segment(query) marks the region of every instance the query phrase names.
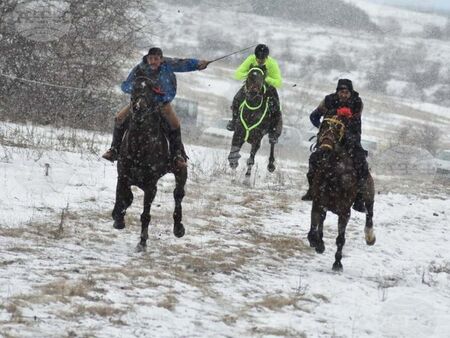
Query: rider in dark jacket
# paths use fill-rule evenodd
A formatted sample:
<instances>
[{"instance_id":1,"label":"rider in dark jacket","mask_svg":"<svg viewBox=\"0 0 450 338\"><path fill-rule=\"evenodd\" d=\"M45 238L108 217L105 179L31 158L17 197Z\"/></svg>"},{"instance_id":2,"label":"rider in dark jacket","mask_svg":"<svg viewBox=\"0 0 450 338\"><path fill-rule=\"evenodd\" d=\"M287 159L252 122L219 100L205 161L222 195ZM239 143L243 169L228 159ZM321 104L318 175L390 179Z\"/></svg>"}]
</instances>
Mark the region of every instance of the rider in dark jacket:
<instances>
[{"instance_id":1,"label":"rider in dark jacket","mask_svg":"<svg viewBox=\"0 0 450 338\"><path fill-rule=\"evenodd\" d=\"M363 103L358 92L354 91L352 81L347 79L339 79L336 92L326 96L324 100L319 105L310 115L310 119L313 125L318 128L320 127L320 121L322 117L338 116L342 117L345 122L346 128L344 143L345 148L353 158L353 160L357 174L358 186L358 191L353 208L358 211L365 212L363 198L363 194L366 180L369 174L368 164L366 158L366 153L361 144L361 116L363 108ZM309 161L309 169L307 176L309 187L308 191L302 198L302 200L312 200L312 196L311 187L313 178L318 165L319 153L316 151L311 154Z\"/></svg>"}]
</instances>

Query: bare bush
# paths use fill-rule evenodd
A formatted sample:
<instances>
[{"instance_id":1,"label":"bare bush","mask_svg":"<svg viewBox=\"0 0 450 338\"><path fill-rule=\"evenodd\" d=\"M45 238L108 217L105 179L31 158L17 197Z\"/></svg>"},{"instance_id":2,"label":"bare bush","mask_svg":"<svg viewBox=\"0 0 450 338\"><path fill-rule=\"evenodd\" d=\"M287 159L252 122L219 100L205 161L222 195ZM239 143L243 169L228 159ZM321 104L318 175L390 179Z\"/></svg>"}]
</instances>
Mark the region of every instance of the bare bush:
<instances>
[{"instance_id":1,"label":"bare bush","mask_svg":"<svg viewBox=\"0 0 450 338\"><path fill-rule=\"evenodd\" d=\"M104 130L105 121L110 121L111 112L118 108L119 99L113 89L123 77L121 70L133 51L135 43L148 28L143 23L138 14L143 11L141 0L114 0L106 2L71 0L57 2L49 0L36 1L32 0L8 0L0 2L0 10L2 17L0 24L0 69L2 80L0 84L0 99L7 108L1 111L0 119L9 119L15 121L33 121L44 124L52 124ZM29 31L34 19L40 21L44 15L52 15L55 5L59 11L56 17L64 28L60 35L52 37L52 22L48 24L49 36L34 36ZM33 11L33 16L25 16L31 14L25 11Z\"/></svg>"},{"instance_id":2,"label":"bare bush","mask_svg":"<svg viewBox=\"0 0 450 338\"><path fill-rule=\"evenodd\" d=\"M442 136L442 131L438 128L429 124L417 125L409 124L405 124L400 127L397 133L397 137L393 140L395 144L405 144L422 148L428 151L434 156L439 148L439 142Z\"/></svg>"}]
</instances>

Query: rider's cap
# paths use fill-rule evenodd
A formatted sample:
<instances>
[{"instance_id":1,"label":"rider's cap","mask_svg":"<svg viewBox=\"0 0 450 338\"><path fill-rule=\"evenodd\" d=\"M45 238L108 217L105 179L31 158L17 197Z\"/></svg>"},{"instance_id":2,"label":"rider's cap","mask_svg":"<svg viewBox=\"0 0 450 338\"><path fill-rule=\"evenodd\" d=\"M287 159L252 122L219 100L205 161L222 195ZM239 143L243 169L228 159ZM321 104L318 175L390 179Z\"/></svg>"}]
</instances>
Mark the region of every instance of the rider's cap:
<instances>
[{"instance_id":1,"label":"rider's cap","mask_svg":"<svg viewBox=\"0 0 450 338\"><path fill-rule=\"evenodd\" d=\"M337 92L342 89L346 89L350 91L351 92L353 92L353 85L351 80L347 79L339 79L338 82L337 86L336 91Z\"/></svg>"},{"instance_id":2,"label":"rider's cap","mask_svg":"<svg viewBox=\"0 0 450 338\"><path fill-rule=\"evenodd\" d=\"M264 44L260 44L256 46L254 54L255 54L256 58L260 59L264 59L268 57L269 53L269 48Z\"/></svg>"},{"instance_id":3,"label":"rider's cap","mask_svg":"<svg viewBox=\"0 0 450 338\"><path fill-rule=\"evenodd\" d=\"M162 57L163 57L163 53L161 49L162 48L156 47L152 47L151 49L150 47L148 54L146 55L156 55Z\"/></svg>"}]
</instances>

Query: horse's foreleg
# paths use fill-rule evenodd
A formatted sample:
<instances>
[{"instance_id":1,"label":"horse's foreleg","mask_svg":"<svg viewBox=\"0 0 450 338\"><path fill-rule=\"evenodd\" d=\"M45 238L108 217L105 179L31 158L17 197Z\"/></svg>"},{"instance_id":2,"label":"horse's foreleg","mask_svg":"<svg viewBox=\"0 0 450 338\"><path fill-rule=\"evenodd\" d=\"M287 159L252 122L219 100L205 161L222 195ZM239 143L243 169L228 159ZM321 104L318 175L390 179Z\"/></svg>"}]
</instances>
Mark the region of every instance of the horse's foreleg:
<instances>
[{"instance_id":1,"label":"horse's foreleg","mask_svg":"<svg viewBox=\"0 0 450 338\"><path fill-rule=\"evenodd\" d=\"M338 236L336 239L337 251L335 255L335 261L332 268L335 271L342 271L343 267L341 262L342 256L342 250L345 244L345 237L346 227L350 218L350 212L349 212L345 214L339 214L338 221Z\"/></svg>"},{"instance_id":2,"label":"horse's foreleg","mask_svg":"<svg viewBox=\"0 0 450 338\"><path fill-rule=\"evenodd\" d=\"M176 186L173 193L175 202L175 207L173 215L174 222L174 226L173 231L174 235L179 238L183 237L185 233L185 229L182 223L182 201L185 195L185 189L184 189L187 179L187 168L178 172L175 176Z\"/></svg>"},{"instance_id":3,"label":"horse's foreleg","mask_svg":"<svg viewBox=\"0 0 450 338\"><path fill-rule=\"evenodd\" d=\"M268 171L272 173L275 169L276 168L274 164L275 160L274 154L274 150L275 144L271 142L270 147L269 163L267 167Z\"/></svg>"},{"instance_id":4,"label":"horse's foreleg","mask_svg":"<svg viewBox=\"0 0 450 338\"><path fill-rule=\"evenodd\" d=\"M133 200L133 195L130 187L128 184L126 179L122 177L118 177L116 189L116 199L114 208L112 213L112 217L114 221L113 227L116 229L123 229L125 226L124 217L126 213L126 209L130 206Z\"/></svg>"},{"instance_id":5,"label":"horse's foreleg","mask_svg":"<svg viewBox=\"0 0 450 338\"><path fill-rule=\"evenodd\" d=\"M246 177L250 177L252 168L255 162L255 156L260 147L260 140L259 142L253 143L251 146L250 156L247 161L247 170L245 175Z\"/></svg>"},{"instance_id":6,"label":"horse's foreleg","mask_svg":"<svg viewBox=\"0 0 450 338\"><path fill-rule=\"evenodd\" d=\"M370 175L367 181L367 189L365 197L366 216L366 220L364 232L365 234L365 238L367 245L374 245L376 241L376 238L373 227L373 218L374 196L374 185L373 180Z\"/></svg>"},{"instance_id":7,"label":"horse's foreleg","mask_svg":"<svg viewBox=\"0 0 450 338\"><path fill-rule=\"evenodd\" d=\"M238 167L238 163L241 156L239 153L242 146L244 142L239 140L235 133L234 133L232 141L231 149L228 158L229 164L232 169L236 169Z\"/></svg>"},{"instance_id":8,"label":"horse's foreleg","mask_svg":"<svg viewBox=\"0 0 450 338\"><path fill-rule=\"evenodd\" d=\"M325 247L323 240L323 224L326 217L326 211L324 208L320 207L314 202L313 203L311 214L311 223L310 230L308 234L308 240L311 247L314 247L317 253L324 253Z\"/></svg>"},{"instance_id":9,"label":"horse's foreleg","mask_svg":"<svg viewBox=\"0 0 450 338\"><path fill-rule=\"evenodd\" d=\"M137 251L141 251L145 250L146 246L146 242L148 238L148 229L151 218L150 212L152 203L156 194L157 190L156 182L147 186L144 192L144 200L143 211L140 218L141 222L141 234L140 241L137 246Z\"/></svg>"},{"instance_id":10,"label":"horse's foreleg","mask_svg":"<svg viewBox=\"0 0 450 338\"><path fill-rule=\"evenodd\" d=\"M373 227L373 208L374 204L373 200L369 202L366 201L365 206L366 204L366 222L364 231L365 235L365 238L367 245L374 245L376 241L376 238Z\"/></svg>"}]
</instances>

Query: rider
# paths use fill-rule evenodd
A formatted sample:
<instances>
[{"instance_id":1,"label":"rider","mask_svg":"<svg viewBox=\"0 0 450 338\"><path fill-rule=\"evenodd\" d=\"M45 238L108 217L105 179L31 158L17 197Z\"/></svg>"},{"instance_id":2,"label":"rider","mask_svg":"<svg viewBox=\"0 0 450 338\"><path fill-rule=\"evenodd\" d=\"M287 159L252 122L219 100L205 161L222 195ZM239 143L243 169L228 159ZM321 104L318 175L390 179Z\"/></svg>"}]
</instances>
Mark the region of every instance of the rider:
<instances>
[{"instance_id":1,"label":"rider","mask_svg":"<svg viewBox=\"0 0 450 338\"><path fill-rule=\"evenodd\" d=\"M366 152L361 145L361 116L363 108L363 103L358 92L354 91L352 81L348 79L339 79L338 82L336 92L326 96L324 100L319 105L310 115L310 119L313 125L318 128L320 127L320 121L321 117L338 116L342 118L346 126L345 141L345 147L353 159L357 175L358 190L353 207L355 211L365 212L365 208L363 198L366 180L369 174L368 164L366 158ZM309 169L307 176L309 187L307 192L302 198L302 200L308 201L313 199L311 188L314 175L320 158L319 153L316 151L311 154L309 161Z\"/></svg>"},{"instance_id":2,"label":"rider","mask_svg":"<svg viewBox=\"0 0 450 338\"><path fill-rule=\"evenodd\" d=\"M141 69L148 77L156 80L160 87L161 95L156 96L161 108L161 112L163 116L168 122L170 129L167 136L169 141L171 154L175 167L180 168L187 166L186 162L187 158L181 139L180 122L171 104L176 94L176 77L174 72L187 72L205 69L209 63L208 61L193 59L176 59L164 57L161 49L157 47L152 47L139 64L132 69L126 80L122 83L121 88L124 93L131 94L137 71ZM113 135L113 140L110 148L102 157L112 162L117 160L120 147L125 130L127 127L125 121L131 109L131 105L129 103L116 114Z\"/></svg>"},{"instance_id":3,"label":"rider","mask_svg":"<svg viewBox=\"0 0 450 338\"><path fill-rule=\"evenodd\" d=\"M235 79L240 80L245 80L250 70L255 67L261 68L265 73L265 83L274 87L274 91L278 100L278 94L275 88L280 88L282 84L282 79L279 67L277 61L273 58L269 56L269 48L263 44L258 44L255 49L254 54L248 56L244 62L239 66L235 72ZM245 94L244 87L243 85L234 98L232 107L232 120L229 121L227 125L227 130L234 131L236 122L238 115L238 111L234 107L234 102L243 102Z\"/></svg>"}]
</instances>

